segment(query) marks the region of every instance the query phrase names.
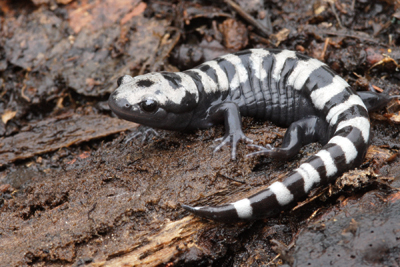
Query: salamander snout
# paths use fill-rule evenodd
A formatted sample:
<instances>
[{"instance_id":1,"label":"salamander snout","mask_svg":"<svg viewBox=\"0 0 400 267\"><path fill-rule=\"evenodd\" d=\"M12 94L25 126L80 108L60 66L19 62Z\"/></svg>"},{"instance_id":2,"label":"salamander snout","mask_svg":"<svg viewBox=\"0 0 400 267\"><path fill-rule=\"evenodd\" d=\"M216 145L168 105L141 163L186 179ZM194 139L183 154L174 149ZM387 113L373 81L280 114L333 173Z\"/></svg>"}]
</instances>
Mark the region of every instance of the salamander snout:
<instances>
[{"instance_id":1,"label":"salamander snout","mask_svg":"<svg viewBox=\"0 0 400 267\"><path fill-rule=\"evenodd\" d=\"M126 98L121 97L117 97L118 93L116 89L110 96L108 102L110 108L118 117L129 120L129 116L132 112L132 106L128 101Z\"/></svg>"}]
</instances>

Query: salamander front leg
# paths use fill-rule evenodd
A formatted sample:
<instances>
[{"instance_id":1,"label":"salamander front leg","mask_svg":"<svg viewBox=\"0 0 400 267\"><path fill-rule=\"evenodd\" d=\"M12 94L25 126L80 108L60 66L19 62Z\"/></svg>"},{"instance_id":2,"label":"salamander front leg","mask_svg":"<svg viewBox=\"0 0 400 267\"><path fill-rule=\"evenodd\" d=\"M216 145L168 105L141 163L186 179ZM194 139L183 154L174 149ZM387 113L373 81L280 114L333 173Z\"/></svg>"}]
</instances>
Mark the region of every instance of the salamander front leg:
<instances>
[{"instance_id":1,"label":"salamander front leg","mask_svg":"<svg viewBox=\"0 0 400 267\"><path fill-rule=\"evenodd\" d=\"M221 149L224 145L230 144L232 148L231 155L231 159L236 159L236 150L237 144L240 140L244 140L247 143L251 143L254 141L249 138L245 136L242 130L241 120L241 116L238 108L236 104L230 102L226 102L214 108L214 117L217 118L222 115L225 123L225 129L226 133L225 136L217 139L214 141L221 142L218 146L216 146L213 152L214 153Z\"/></svg>"},{"instance_id":2,"label":"salamander front leg","mask_svg":"<svg viewBox=\"0 0 400 267\"><path fill-rule=\"evenodd\" d=\"M287 130L284 136L281 148L275 148L269 145L265 147L256 145L248 145L255 148L260 150L246 155L246 157L249 157L257 155L263 155L277 159L282 160L286 160L291 158L295 156L300 150L302 146L315 142L319 142L323 144L327 142L328 137L327 128L327 123L323 120L315 116L311 116L292 123Z\"/></svg>"},{"instance_id":3,"label":"salamander front leg","mask_svg":"<svg viewBox=\"0 0 400 267\"><path fill-rule=\"evenodd\" d=\"M125 140L125 144L129 143L130 141L138 139L139 137L143 137L141 139L141 144L143 145L148 137L152 135L157 136L159 136L159 133L152 128L151 128L144 126L139 126L136 132L132 133L133 134L128 135L127 139Z\"/></svg>"}]
</instances>

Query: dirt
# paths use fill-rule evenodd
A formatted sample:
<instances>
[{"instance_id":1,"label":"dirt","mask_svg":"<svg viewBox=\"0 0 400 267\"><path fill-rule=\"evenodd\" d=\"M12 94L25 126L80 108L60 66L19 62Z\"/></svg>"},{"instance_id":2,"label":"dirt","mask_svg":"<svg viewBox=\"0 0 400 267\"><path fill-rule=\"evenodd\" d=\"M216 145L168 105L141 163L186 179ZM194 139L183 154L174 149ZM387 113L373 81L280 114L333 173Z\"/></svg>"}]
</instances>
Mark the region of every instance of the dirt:
<instances>
[{"instance_id":1,"label":"dirt","mask_svg":"<svg viewBox=\"0 0 400 267\"><path fill-rule=\"evenodd\" d=\"M375 190L365 194L360 198L350 198L344 199L342 203L314 220L314 221L301 231L296 241L296 246L293 257L294 266L325 266L329 265L338 266L398 266L400 259L399 255L400 249L400 221L399 214L400 196L398 192L388 195Z\"/></svg>"},{"instance_id":2,"label":"dirt","mask_svg":"<svg viewBox=\"0 0 400 267\"><path fill-rule=\"evenodd\" d=\"M306 200L273 218L246 223L222 224L193 217L180 207L181 203L193 205L217 205L241 199L265 188L274 181L279 180L320 148L318 144L307 145L293 160L282 162L267 158L245 158L250 151L243 143L238 146L238 160L231 161L229 147L213 154L214 140L224 134L223 126L186 133L159 131L159 135L127 141L130 135L142 130L135 124L119 120L110 112L106 100L115 87L117 78L125 74L137 75L153 71L174 71L183 70L220 55L252 47L285 48L299 51L324 61L358 90L376 90L399 96L400 28L400 1L266 1L208 2L204 1L76 0L0 1L0 266L275 266L279 265L310 266L333 264L344 266L399 266L400 228L398 215L400 179L400 111L400 103L395 99L385 107L371 114L373 138L366 159L360 167L345 174L332 185L314 190ZM285 130L268 123L245 118L243 122L244 133L258 144L280 146Z\"/></svg>"}]
</instances>

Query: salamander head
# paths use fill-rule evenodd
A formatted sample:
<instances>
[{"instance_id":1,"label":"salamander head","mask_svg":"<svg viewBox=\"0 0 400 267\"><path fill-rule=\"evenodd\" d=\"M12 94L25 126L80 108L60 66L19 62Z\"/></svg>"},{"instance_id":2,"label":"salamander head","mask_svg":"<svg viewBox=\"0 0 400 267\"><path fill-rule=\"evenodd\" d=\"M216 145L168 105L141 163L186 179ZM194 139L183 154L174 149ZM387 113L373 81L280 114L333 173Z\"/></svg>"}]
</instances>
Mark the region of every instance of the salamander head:
<instances>
[{"instance_id":1,"label":"salamander head","mask_svg":"<svg viewBox=\"0 0 400 267\"><path fill-rule=\"evenodd\" d=\"M144 125L156 128L171 130L183 130L190 123L193 111L197 105L198 99L198 93L197 88L187 88L187 85L183 85L182 79L179 73L165 73L151 73L134 77L127 75L120 77L117 82L119 87L110 95L108 102L111 109L118 117Z\"/></svg>"}]
</instances>

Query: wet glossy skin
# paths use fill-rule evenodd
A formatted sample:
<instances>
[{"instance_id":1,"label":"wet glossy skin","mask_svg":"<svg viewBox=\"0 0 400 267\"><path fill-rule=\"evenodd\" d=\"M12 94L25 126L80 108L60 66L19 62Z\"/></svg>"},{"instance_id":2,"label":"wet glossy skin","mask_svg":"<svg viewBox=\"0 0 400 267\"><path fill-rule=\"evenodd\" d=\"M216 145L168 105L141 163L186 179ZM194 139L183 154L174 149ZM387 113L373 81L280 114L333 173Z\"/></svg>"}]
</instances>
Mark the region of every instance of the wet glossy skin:
<instances>
[{"instance_id":1,"label":"wet glossy skin","mask_svg":"<svg viewBox=\"0 0 400 267\"><path fill-rule=\"evenodd\" d=\"M314 142L319 142L324 145L320 151L291 172L283 182L275 182L267 189L245 199L218 207L191 207L183 204L183 207L199 216L229 222L240 219L256 219L272 216L301 198L305 197L310 190L320 185L330 183L343 173L359 165L362 161L368 147L370 128L368 110L374 109L386 104L391 99L387 95L374 92L364 92L357 95L345 81L323 63L317 60L289 50L275 50L251 49L234 54L230 54L202 64L194 69L176 73L153 73L136 77L124 76L119 81L119 86L109 99L111 109L122 118L153 127L172 130L181 130L197 128L207 128L220 123L225 123L226 135L218 140L222 142L216 147L215 152L228 143L232 146L232 159L236 158L236 144L241 140L249 143L253 142L243 134L241 123L241 116L248 116L271 121L279 126L288 127L281 148L253 146L257 151L248 156L259 154L283 160L288 159L296 155L302 146Z\"/></svg>"}]
</instances>

